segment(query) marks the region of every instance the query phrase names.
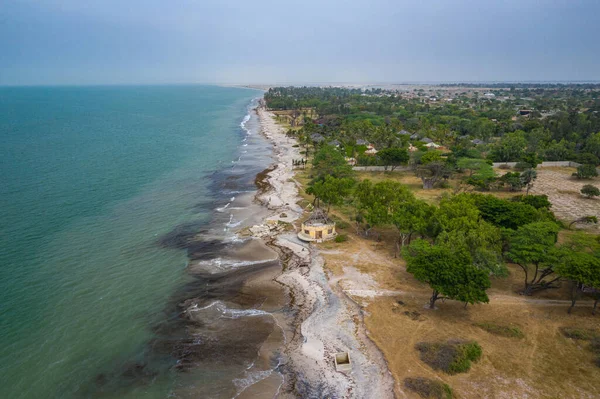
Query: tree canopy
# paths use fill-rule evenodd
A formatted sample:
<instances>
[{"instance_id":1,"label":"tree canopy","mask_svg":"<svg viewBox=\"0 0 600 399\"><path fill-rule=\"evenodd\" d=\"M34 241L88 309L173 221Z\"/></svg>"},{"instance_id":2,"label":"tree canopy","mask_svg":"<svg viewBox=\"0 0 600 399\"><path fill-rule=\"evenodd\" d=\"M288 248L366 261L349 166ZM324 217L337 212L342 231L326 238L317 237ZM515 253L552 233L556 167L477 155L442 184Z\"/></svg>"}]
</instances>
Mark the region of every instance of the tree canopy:
<instances>
[{"instance_id":1,"label":"tree canopy","mask_svg":"<svg viewBox=\"0 0 600 399\"><path fill-rule=\"evenodd\" d=\"M485 302L489 302L486 290L491 286L488 274L472 265L472 260L468 252L461 249L453 250L446 246L440 245L433 245L423 239L417 239L404 250L404 256L407 262L407 271L412 274L417 280L429 284L433 291L429 303L430 308L434 308L437 300L445 298L472 304Z\"/></svg>"}]
</instances>

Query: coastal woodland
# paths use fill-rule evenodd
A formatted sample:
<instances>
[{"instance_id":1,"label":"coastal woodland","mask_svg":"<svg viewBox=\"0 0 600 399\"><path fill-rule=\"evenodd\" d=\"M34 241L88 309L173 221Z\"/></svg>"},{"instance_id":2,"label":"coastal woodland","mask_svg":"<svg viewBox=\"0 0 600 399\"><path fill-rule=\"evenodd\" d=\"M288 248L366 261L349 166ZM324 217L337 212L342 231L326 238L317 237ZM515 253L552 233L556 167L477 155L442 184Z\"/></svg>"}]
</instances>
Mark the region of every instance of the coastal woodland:
<instances>
[{"instance_id":1,"label":"coastal woodland","mask_svg":"<svg viewBox=\"0 0 600 399\"><path fill-rule=\"evenodd\" d=\"M319 206L338 224L336 241L320 244L330 276L356 287L358 274L368 276L370 296L361 297L356 289L347 291L366 311L364 320L373 340L383 352L400 389L411 397L600 397L600 315L596 315L600 294L600 230L597 223L600 210L600 84L500 84L488 85L403 86L380 88L306 87L275 87L265 93L265 104L291 136L295 137L303 157L294 162L299 180L305 188L303 204L308 210Z\"/></svg>"}]
</instances>

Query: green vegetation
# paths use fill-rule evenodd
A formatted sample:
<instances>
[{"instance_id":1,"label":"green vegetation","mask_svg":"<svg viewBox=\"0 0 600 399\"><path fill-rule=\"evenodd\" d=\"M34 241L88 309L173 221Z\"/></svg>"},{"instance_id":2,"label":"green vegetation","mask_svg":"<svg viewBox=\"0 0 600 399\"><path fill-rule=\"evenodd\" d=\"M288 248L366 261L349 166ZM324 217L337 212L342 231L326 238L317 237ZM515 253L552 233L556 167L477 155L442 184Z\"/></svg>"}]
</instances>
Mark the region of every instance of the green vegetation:
<instances>
[{"instance_id":1,"label":"green vegetation","mask_svg":"<svg viewBox=\"0 0 600 399\"><path fill-rule=\"evenodd\" d=\"M511 338L524 338L525 335L519 327L511 326L500 325L492 322L484 322L480 323L476 323L475 325L480 328L494 335Z\"/></svg>"},{"instance_id":2,"label":"green vegetation","mask_svg":"<svg viewBox=\"0 0 600 399\"><path fill-rule=\"evenodd\" d=\"M420 352L421 360L436 370L441 370L449 374L453 374L464 373L469 371L473 362L477 362L482 356L482 349L477 342L455 341L450 341L446 343L433 343L421 342L416 345L416 349Z\"/></svg>"},{"instance_id":3,"label":"green vegetation","mask_svg":"<svg viewBox=\"0 0 600 399\"><path fill-rule=\"evenodd\" d=\"M598 173L595 165L589 164L584 164L577 167L577 170L573 175L579 179L591 179L598 176Z\"/></svg>"},{"instance_id":4,"label":"green vegetation","mask_svg":"<svg viewBox=\"0 0 600 399\"><path fill-rule=\"evenodd\" d=\"M576 340L582 340L586 341L591 340L600 336L600 334L595 330L578 328L574 327L563 327L559 330L565 337Z\"/></svg>"},{"instance_id":5,"label":"green vegetation","mask_svg":"<svg viewBox=\"0 0 600 399\"><path fill-rule=\"evenodd\" d=\"M274 110L289 111L296 122L302 120L301 127L293 133L304 138L317 133L324 138L323 143L337 139L346 153L357 155L356 140L363 140L374 145L379 151L388 148L407 148L409 140L417 148L423 148L421 139L427 138L451 150L457 157L480 158L482 154L496 162L521 162L524 168L535 168L540 161L572 160L585 164L598 165L600 156L600 102L597 96L600 84L543 85L522 84L518 85L505 84L494 87L495 99L476 95L467 88L461 93L440 91L440 96L447 96L446 101L430 101L428 94L421 91L399 92L380 89L321 88L317 87L272 87L265 95L267 106ZM385 157L363 156L359 160L369 164L386 164ZM532 111L528 113L519 112L524 108Z\"/></svg>"},{"instance_id":6,"label":"green vegetation","mask_svg":"<svg viewBox=\"0 0 600 399\"><path fill-rule=\"evenodd\" d=\"M600 116L599 85L501 85L494 88L495 98L483 98L467 88L462 92L442 92L437 97L448 95L447 101L432 101L423 91L405 92L335 88L273 88L264 96L268 107L287 115L295 124L287 133L296 137L307 155L313 155L307 192L315 197L315 205L335 206L349 218L357 234L379 239L394 229L396 253L405 257L408 271L432 289L429 307L434 307L437 300L447 298L473 304L487 302L490 277L503 277L509 273L505 261L516 263L524 273L523 294L530 295L543 289L556 288L566 280L572 287L572 309L581 296L600 298L599 268L600 250L592 245L583 246L580 234L559 244L558 235L562 225L554 216L547 195L528 195L537 180L537 166L543 161L573 160L582 164L575 175L582 179L594 178L600 159ZM453 195L421 192L419 199L409 187L394 180L358 181L350 163L362 165L381 165L392 171L400 167L411 170L426 190L447 187L456 181ZM524 192L509 199L498 198L507 196L468 192L474 190ZM499 173L491 166L493 162L517 162L516 169ZM486 330L498 334L517 334L508 327L487 325ZM590 215L570 223L596 223L598 217ZM598 192L589 184L582 193L593 198ZM347 222L339 221L338 228L348 228ZM303 159L296 164L304 168L308 161ZM345 234L335 239L343 242Z\"/></svg>"},{"instance_id":7,"label":"green vegetation","mask_svg":"<svg viewBox=\"0 0 600 399\"><path fill-rule=\"evenodd\" d=\"M549 222L535 222L520 227L511 236L509 242L509 249L506 255L511 261L517 264L523 269L525 276L525 281L523 293L530 296L534 291L542 289L553 288L560 277L554 277L554 266L557 259L557 255L556 245L559 228L555 223Z\"/></svg>"},{"instance_id":8,"label":"green vegetation","mask_svg":"<svg viewBox=\"0 0 600 399\"><path fill-rule=\"evenodd\" d=\"M335 237L334 241L337 243L340 243L348 241L348 237L347 234L339 234Z\"/></svg>"},{"instance_id":9,"label":"green vegetation","mask_svg":"<svg viewBox=\"0 0 600 399\"><path fill-rule=\"evenodd\" d=\"M600 196L600 189L597 187L589 184L582 186L581 193L584 195L589 198L592 198Z\"/></svg>"},{"instance_id":10,"label":"green vegetation","mask_svg":"<svg viewBox=\"0 0 600 399\"><path fill-rule=\"evenodd\" d=\"M428 399L451 399L455 397L450 386L440 381L430 379L422 377L417 377L415 378L406 378L404 381L404 387L409 390L418 394L421 398Z\"/></svg>"},{"instance_id":11,"label":"green vegetation","mask_svg":"<svg viewBox=\"0 0 600 399\"><path fill-rule=\"evenodd\" d=\"M465 303L465 305L489 301L486 291L491 285L487 272L474 266L470 254L463 248L455 249L442 245L431 245L427 241L420 239L412 243L403 253L407 261L407 271L415 276L417 280L429 284L433 291L429 304L430 308L433 309L437 300L444 298L458 300Z\"/></svg>"}]
</instances>

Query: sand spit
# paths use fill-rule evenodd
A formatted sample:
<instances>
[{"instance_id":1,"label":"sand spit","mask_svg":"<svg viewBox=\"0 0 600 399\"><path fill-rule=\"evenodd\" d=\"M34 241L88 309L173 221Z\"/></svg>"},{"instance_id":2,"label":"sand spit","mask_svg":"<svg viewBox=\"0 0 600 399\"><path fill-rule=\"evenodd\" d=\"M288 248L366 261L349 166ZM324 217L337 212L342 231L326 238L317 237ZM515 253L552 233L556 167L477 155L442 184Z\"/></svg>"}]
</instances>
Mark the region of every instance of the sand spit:
<instances>
[{"instance_id":1,"label":"sand spit","mask_svg":"<svg viewBox=\"0 0 600 399\"><path fill-rule=\"evenodd\" d=\"M299 185L294 179L292 160L301 158L295 140L286 136L280 126L275 123L272 115L260 106L257 110L261 123L261 131L272 143L276 158L275 168L269 171L264 178L269 186L259 191L256 198L273 212L262 225L254 226L250 229L253 235L263 238L280 256L284 264L283 272L275 279L289 290L292 311L295 315L294 321L285 338L284 357L280 370L286 377L277 397L286 398L298 397L309 398L373 398L382 399L394 397L394 382L382 354L369 338L362 322L362 308L350 298L336 281L330 281L323 268L323 260L316 246L299 241L295 233L282 228L286 223L293 223L303 215L303 209L297 204ZM334 365L334 353L349 351L353 363L352 372L348 374L337 372Z\"/></svg>"}]
</instances>

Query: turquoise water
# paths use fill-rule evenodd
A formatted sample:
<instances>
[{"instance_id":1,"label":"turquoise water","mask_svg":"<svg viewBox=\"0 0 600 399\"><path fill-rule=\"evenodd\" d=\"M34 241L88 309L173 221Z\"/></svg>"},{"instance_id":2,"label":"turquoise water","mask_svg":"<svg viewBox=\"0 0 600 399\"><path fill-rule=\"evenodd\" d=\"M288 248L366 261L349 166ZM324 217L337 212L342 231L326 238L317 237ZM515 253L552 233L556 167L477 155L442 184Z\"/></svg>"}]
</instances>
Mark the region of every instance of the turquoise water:
<instances>
[{"instance_id":1,"label":"turquoise water","mask_svg":"<svg viewBox=\"0 0 600 399\"><path fill-rule=\"evenodd\" d=\"M109 373L141 357L152 334L149 327L161 317L169 296L189 279L184 271L187 260L185 250L160 248L156 239L182 223L207 221L211 212L196 206L211 197L207 172L226 167L238 156L242 133L239 125L247 111L247 106L260 92L235 88L192 86L163 86L159 87L112 87L0 88L0 377L0 398L48 398L99 397L93 381L101 373ZM169 393L174 379L166 373L153 378L147 385L119 392L115 397L162 398Z\"/></svg>"}]
</instances>

